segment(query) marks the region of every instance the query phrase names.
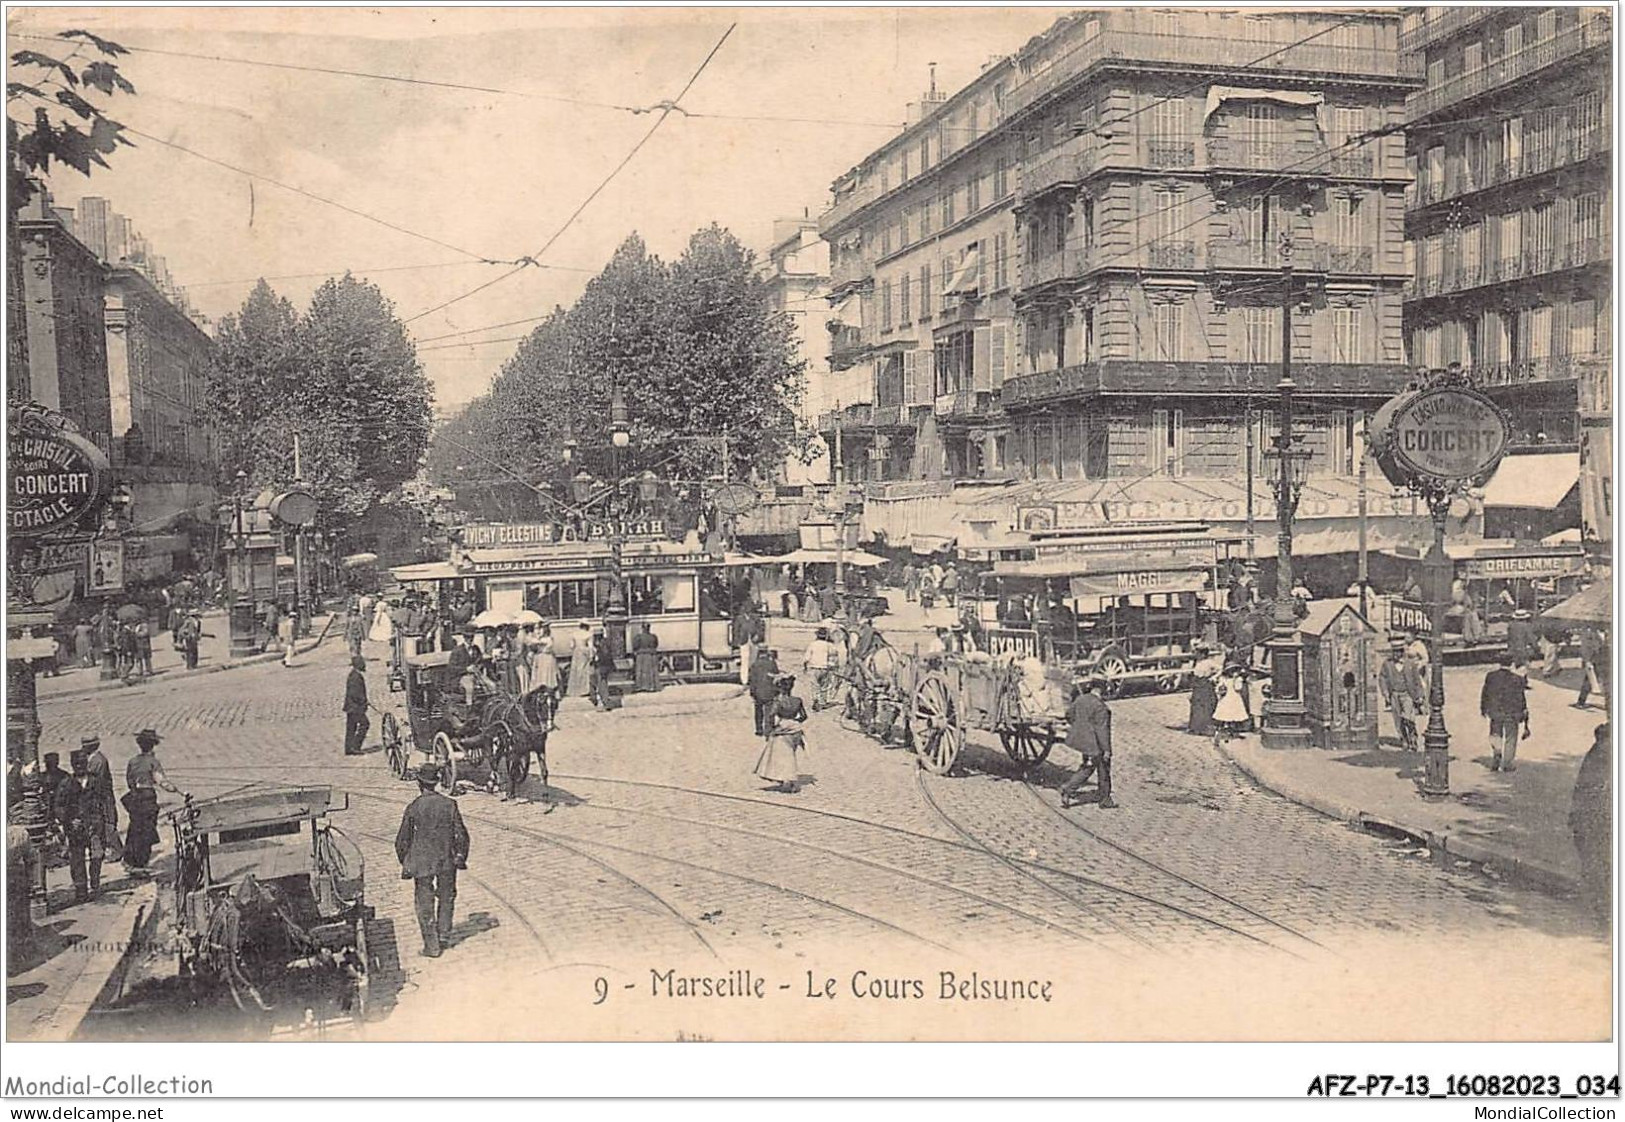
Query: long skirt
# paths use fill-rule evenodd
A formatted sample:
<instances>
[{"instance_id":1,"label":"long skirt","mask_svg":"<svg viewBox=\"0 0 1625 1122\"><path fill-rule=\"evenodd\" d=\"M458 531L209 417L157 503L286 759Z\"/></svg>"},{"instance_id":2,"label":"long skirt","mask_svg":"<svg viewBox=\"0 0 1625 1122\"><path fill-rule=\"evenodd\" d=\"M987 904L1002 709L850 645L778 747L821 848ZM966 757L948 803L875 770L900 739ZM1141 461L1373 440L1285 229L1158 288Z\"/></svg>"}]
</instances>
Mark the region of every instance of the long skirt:
<instances>
[{"instance_id":1,"label":"long skirt","mask_svg":"<svg viewBox=\"0 0 1625 1122\"><path fill-rule=\"evenodd\" d=\"M773 783L794 783L799 775L799 756L798 751L803 743L802 734L798 733L769 735L753 770L758 777Z\"/></svg>"},{"instance_id":2,"label":"long skirt","mask_svg":"<svg viewBox=\"0 0 1625 1122\"><path fill-rule=\"evenodd\" d=\"M1213 679L1199 677L1194 679L1189 705L1188 732L1199 735L1211 735L1214 727L1214 713L1217 703L1217 696Z\"/></svg>"},{"instance_id":3,"label":"long skirt","mask_svg":"<svg viewBox=\"0 0 1625 1122\"><path fill-rule=\"evenodd\" d=\"M134 868L145 868L150 859L151 851L158 841L158 802L156 792L150 788L136 788L128 792L123 800L130 819L124 843L124 856L126 864Z\"/></svg>"},{"instance_id":4,"label":"long skirt","mask_svg":"<svg viewBox=\"0 0 1625 1122\"><path fill-rule=\"evenodd\" d=\"M641 692L651 692L660 690L658 653L654 650L642 650L634 653L635 688Z\"/></svg>"},{"instance_id":5,"label":"long skirt","mask_svg":"<svg viewBox=\"0 0 1625 1122\"><path fill-rule=\"evenodd\" d=\"M559 668L557 659L551 650L541 650L534 653L532 668L532 689L541 688L556 690L559 682Z\"/></svg>"},{"instance_id":6,"label":"long skirt","mask_svg":"<svg viewBox=\"0 0 1625 1122\"><path fill-rule=\"evenodd\" d=\"M571 661L567 690L567 696L578 697L588 697L591 693L592 671L591 652L578 648Z\"/></svg>"}]
</instances>

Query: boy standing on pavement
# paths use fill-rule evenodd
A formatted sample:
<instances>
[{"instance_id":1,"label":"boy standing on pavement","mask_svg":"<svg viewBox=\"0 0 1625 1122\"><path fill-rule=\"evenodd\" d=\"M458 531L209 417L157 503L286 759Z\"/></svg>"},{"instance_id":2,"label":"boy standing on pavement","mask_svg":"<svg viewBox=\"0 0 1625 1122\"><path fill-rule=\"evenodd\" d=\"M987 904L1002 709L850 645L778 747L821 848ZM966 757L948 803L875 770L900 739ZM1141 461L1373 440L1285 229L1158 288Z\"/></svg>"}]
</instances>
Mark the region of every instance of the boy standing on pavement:
<instances>
[{"instance_id":1,"label":"boy standing on pavement","mask_svg":"<svg viewBox=\"0 0 1625 1122\"><path fill-rule=\"evenodd\" d=\"M1524 678L1511 669L1512 655L1502 655L1499 666L1486 675L1481 692L1481 714L1490 721L1490 735L1493 758L1491 771L1514 772L1520 724L1525 738L1530 734L1526 694L1527 684Z\"/></svg>"}]
</instances>

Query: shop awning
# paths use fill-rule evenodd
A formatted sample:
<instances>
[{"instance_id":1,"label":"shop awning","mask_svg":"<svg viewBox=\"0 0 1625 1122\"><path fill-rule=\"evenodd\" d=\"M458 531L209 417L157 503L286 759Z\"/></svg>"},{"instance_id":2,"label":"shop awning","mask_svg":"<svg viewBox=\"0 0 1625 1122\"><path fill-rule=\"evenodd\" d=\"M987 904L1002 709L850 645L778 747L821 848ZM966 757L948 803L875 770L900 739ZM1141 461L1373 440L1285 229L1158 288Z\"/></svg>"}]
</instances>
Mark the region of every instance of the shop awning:
<instances>
[{"instance_id":1,"label":"shop awning","mask_svg":"<svg viewBox=\"0 0 1625 1122\"><path fill-rule=\"evenodd\" d=\"M779 564L835 564L837 559L837 551L832 549L799 549L791 553L779 557L763 558L764 562ZM842 554L843 564L861 567L876 567L886 563L886 558L861 550L848 550Z\"/></svg>"},{"instance_id":2,"label":"shop awning","mask_svg":"<svg viewBox=\"0 0 1625 1122\"><path fill-rule=\"evenodd\" d=\"M1577 485L1579 476L1579 454L1575 453L1550 453L1509 457L1504 459L1486 486L1484 502L1486 507L1511 507L1554 510Z\"/></svg>"},{"instance_id":3,"label":"shop awning","mask_svg":"<svg viewBox=\"0 0 1625 1122\"><path fill-rule=\"evenodd\" d=\"M1203 119L1204 125L1226 100L1263 100L1288 105L1313 108L1318 129L1323 135L1326 131L1324 97L1321 93L1264 88L1237 87L1214 85L1209 88Z\"/></svg>"},{"instance_id":4,"label":"shop awning","mask_svg":"<svg viewBox=\"0 0 1625 1122\"><path fill-rule=\"evenodd\" d=\"M958 268L944 288L942 294L948 296L977 290L979 286L980 262L980 254L978 249L972 248L965 255Z\"/></svg>"},{"instance_id":5,"label":"shop awning","mask_svg":"<svg viewBox=\"0 0 1625 1122\"><path fill-rule=\"evenodd\" d=\"M957 539L953 536L922 534L913 534L911 540L911 553L922 556L928 556L941 552L950 552L954 549Z\"/></svg>"},{"instance_id":6,"label":"shop awning","mask_svg":"<svg viewBox=\"0 0 1625 1122\"><path fill-rule=\"evenodd\" d=\"M1584 589L1542 613L1541 618L1570 623L1599 625L1605 627L1612 626L1612 588L1607 582L1601 582Z\"/></svg>"},{"instance_id":7,"label":"shop awning","mask_svg":"<svg viewBox=\"0 0 1625 1122\"><path fill-rule=\"evenodd\" d=\"M458 579L461 575L455 565L445 561L438 561L397 567L390 569L391 576L397 581L403 584L419 582L441 581Z\"/></svg>"},{"instance_id":8,"label":"shop awning","mask_svg":"<svg viewBox=\"0 0 1625 1122\"><path fill-rule=\"evenodd\" d=\"M1207 574L1201 571L1183 570L1110 573L1072 576L1069 583L1071 597L1078 598L1097 596L1117 596L1201 591L1207 586Z\"/></svg>"}]
</instances>

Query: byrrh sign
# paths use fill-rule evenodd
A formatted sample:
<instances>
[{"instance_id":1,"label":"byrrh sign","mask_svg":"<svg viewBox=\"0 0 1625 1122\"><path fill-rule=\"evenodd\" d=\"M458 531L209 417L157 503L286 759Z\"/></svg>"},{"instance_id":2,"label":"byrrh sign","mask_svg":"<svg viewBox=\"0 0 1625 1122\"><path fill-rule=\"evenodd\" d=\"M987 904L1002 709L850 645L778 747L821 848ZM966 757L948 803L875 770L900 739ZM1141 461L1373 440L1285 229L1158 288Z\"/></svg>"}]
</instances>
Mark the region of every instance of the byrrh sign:
<instances>
[{"instance_id":1,"label":"byrrh sign","mask_svg":"<svg viewBox=\"0 0 1625 1122\"><path fill-rule=\"evenodd\" d=\"M111 479L110 463L101 450L56 415L35 407L13 413L8 453L7 508L9 532L22 537L35 537L70 527L104 499Z\"/></svg>"},{"instance_id":2,"label":"byrrh sign","mask_svg":"<svg viewBox=\"0 0 1625 1122\"><path fill-rule=\"evenodd\" d=\"M1468 386L1453 385L1405 393L1385 404L1372 419L1372 436L1379 464L1388 478L1399 486L1418 478L1444 483L1479 480L1489 475L1501 460L1510 438L1506 417L1489 398Z\"/></svg>"}]
</instances>

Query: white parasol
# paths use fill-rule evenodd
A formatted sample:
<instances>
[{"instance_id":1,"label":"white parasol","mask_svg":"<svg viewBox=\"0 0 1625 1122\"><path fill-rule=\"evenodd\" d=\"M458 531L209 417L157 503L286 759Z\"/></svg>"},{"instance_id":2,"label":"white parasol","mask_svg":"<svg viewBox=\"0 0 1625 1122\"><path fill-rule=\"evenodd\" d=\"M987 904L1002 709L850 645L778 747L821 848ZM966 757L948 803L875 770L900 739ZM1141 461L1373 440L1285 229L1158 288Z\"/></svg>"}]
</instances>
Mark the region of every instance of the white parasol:
<instances>
[{"instance_id":1,"label":"white parasol","mask_svg":"<svg viewBox=\"0 0 1625 1122\"><path fill-rule=\"evenodd\" d=\"M527 608L519 611L513 615L510 622L518 627L533 627L539 625L543 622L543 618L539 613Z\"/></svg>"},{"instance_id":2,"label":"white parasol","mask_svg":"<svg viewBox=\"0 0 1625 1122\"><path fill-rule=\"evenodd\" d=\"M509 625L512 621L509 616L504 613L492 609L488 609L478 614L472 621L472 626L479 630L490 630Z\"/></svg>"}]
</instances>

